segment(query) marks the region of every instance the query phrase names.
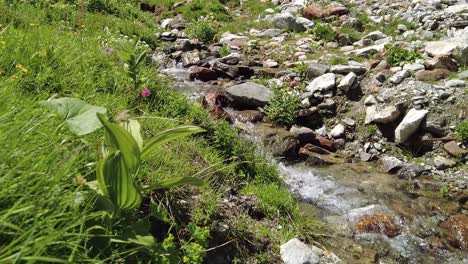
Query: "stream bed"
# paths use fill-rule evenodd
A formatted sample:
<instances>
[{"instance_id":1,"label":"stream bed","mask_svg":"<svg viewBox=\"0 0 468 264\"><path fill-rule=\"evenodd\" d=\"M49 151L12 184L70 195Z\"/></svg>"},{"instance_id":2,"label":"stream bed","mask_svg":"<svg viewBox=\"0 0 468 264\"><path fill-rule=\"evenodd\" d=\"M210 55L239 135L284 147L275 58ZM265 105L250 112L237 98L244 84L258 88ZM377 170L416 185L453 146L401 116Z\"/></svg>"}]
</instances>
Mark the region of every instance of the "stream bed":
<instances>
[{"instance_id":1,"label":"stream bed","mask_svg":"<svg viewBox=\"0 0 468 264\"><path fill-rule=\"evenodd\" d=\"M403 180L393 175L382 173L376 163L351 163L312 168L304 163L283 163L279 162L278 166L284 181L292 192L302 201L301 207L304 212L323 222L327 236L322 243L324 248L336 255L346 263L411 263L438 264L442 263L459 264L468 264L468 254L464 251L445 246L438 235L440 231L440 223L448 217L459 213L460 205L457 201L451 201L443 197L438 188L428 179L421 178L416 181ZM208 92L218 88L202 82L189 80L188 70L178 67L163 69L163 73L174 76L177 83L177 90L183 92L191 99L198 100ZM256 127L251 124L241 124L235 121L233 125L240 125L245 132L242 137L257 143L261 139L250 136L248 130Z\"/></svg>"}]
</instances>

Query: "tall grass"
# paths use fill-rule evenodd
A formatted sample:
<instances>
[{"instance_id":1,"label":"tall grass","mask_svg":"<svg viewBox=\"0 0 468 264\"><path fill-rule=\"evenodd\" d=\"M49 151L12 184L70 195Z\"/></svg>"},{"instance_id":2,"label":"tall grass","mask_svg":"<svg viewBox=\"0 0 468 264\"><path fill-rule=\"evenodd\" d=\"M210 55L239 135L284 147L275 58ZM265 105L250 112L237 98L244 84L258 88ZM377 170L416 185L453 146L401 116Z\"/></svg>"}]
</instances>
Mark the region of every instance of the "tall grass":
<instances>
[{"instance_id":1,"label":"tall grass","mask_svg":"<svg viewBox=\"0 0 468 264\"><path fill-rule=\"evenodd\" d=\"M213 121L200 104L193 104L181 95L173 92L171 82L160 76L149 58L143 62L138 70L138 87L129 75L126 65L129 54L138 54L159 45L153 34L157 29L154 17L140 10L133 1L94 0L88 6L82 27L77 21L80 10L79 1L7 1L0 2L0 256L0 263L22 263L133 262L137 261L177 263L186 257L186 262L202 259L206 253L210 231L217 226L217 204L227 191L255 184L248 193L268 192L273 189L282 191L281 199L293 201L280 181L277 170L256 152L254 147L243 143L228 123L223 121ZM157 180L183 176L196 176L204 179L210 184L200 189L186 187L164 192L154 192L147 196L140 208L131 210L109 226L102 212L95 210L96 197L87 195L87 184L95 180L95 163L98 158L102 133L96 132L85 137L77 138L64 127L58 117L40 107L39 101L52 97L74 96L91 104L107 107L111 116L124 110L139 118L146 139L159 131L183 124L199 125L209 130L206 136L179 140L163 147L146 161L143 182L151 183ZM263 196L268 204L268 211L281 212L267 216L274 221L282 221L284 228L264 237L276 243L294 235L308 239L311 235L295 225L288 225L291 214L295 222L302 223L297 210L275 210L279 203L273 197ZM156 244L150 247L124 240L131 228L140 224L156 238ZM242 230L254 233L257 228L268 229L267 223L251 221ZM143 98L138 91L144 87L151 88L151 96ZM101 248L105 241L112 241L110 248ZM229 239L248 240L232 235ZM246 252L232 252L240 256Z\"/></svg>"}]
</instances>

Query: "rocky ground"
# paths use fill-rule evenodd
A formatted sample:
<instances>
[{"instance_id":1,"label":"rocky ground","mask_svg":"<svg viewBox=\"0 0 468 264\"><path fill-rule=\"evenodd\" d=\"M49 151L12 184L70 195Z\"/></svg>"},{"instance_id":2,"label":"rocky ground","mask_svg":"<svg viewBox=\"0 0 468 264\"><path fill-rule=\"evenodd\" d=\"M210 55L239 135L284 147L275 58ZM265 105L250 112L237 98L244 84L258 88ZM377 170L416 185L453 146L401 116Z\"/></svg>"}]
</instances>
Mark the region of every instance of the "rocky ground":
<instances>
[{"instance_id":1,"label":"rocky ground","mask_svg":"<svg viewBox=\"0 0 468 264\"><path fill-rule=\"evenodd\" d=\"M153 54L153 59L168 73L186 73L186 78L208 87L204 102L217 116L231 120L246 133L260 139L269 154L291 160L303 160L313 165L359 162L379 162L382 171L395 174L404 179L416 180L420 177L429 178L440 191L461 203L464 214L448 219L461 224L465 236L452 238L456 246L466 249L467 226L468 150L455 136L454 128L468 117L468 2L453 0L357 0L341 1L271 0L275 7L264 10L256 20L263 26L242 32L221 32L217 43L207 44L189 37L185 31L186 21L180 16L161 20L161 26L165 31L158 35L164 46ZM269 120L264 108L271 103L273 88L282 86L289 87L291 93L300 94L300 104L293 125L280 126ZM282 258L287 263L299 263L294 258L302 258L300 263L317 263L319 256L331 257L317 247L301 255L285 253ZM303 246L300 241L291 240L281 248L299 248Z\"/></svg>"}]
</instances>

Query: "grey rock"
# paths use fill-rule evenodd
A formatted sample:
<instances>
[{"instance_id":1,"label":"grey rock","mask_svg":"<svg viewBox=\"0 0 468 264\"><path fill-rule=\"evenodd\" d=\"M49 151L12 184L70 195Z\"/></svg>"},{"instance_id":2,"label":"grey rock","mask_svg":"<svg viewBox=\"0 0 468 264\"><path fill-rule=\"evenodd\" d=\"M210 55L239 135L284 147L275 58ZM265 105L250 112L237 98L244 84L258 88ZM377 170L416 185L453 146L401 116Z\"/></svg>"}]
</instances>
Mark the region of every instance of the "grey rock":
<instances>
[{"instance_id":1,"label":"grey rock","mask_svg":"<svg viewBox=\"0 0 468 264\"><path fill-rule=\"evenodd\" d=\"M328 73L314 79L308 86L307 89L310 92L314 92L318 91L322 92L330 90L334 88L336 84L336 75L332 73Z\"/></svg>"},{"instance_id":2,"label":"grey rock","mask_svg":"<svg viewBox=\"0 0 468 264\"><path fill-rule=\"evenodd\" d=\"M387 124L392 122L396 120L401 114L400 110L395 106L390 106L380 110L374 105L372 106L371 106L366 109L366 113L365 124L376 123Z\"/></svg>"},{"instance_id":3,"label":"grey rock","mask_svg":"<svg viewBox=\"0 0 468 264\"><path fill-rule=\"evenodd\" d=\"M345 134L345 129L344 125L340 124L338 124L330 131L330 135L334 138L342 138Z\"/></svg>"},{"instance_id":4,"label":"grey rock","mask_svg":"<svg viewBox=\"0 0 468 264\"><path fill-rule=\"evenodd\" d=\"M248 37L244 36L237 35L226 32L221 36L220 43L232 47L242 47L247 46L249 39Z\"/></svg>"},{"instance_id":5,"label":"grey rock","mask_svg":"<svg viewBox=\"0 0 468 264\"><path fill-rule=\"evenodd\" d=\"M373 105L377 104L377 102L374 96L372 95L370 95L366 97L364 103L367 106Z\"/></svg>"},{"instance_id":6,"label":"grey rock","mask_svg":"<svg viewBox=\"0 0 468 264\"><path fill-rule=\"evenodd\" d=\"M342 79L337 87L339 89L344 92L348 92L353 85L357 79L357 77L355 73L353 72L351 72L348 74Z\"/></svg>"},{"instance_id":7,"label":"grey rock","mask_svg":"<svg viewBox=\"0 0 468 264\"><path fill-rule=\"evenodd\" d=\"M422 71L420 70L425 70L425 66L421 64L414 63L412 64L406 64L403 66L403 70L407 70L413 72Z\"/></svg>"},{"instance_id":8,"label":"grey rock","mask_svg":"<svg viewBox=\"0 0 468 264\"><path fill-rule=\"evenodd\" d=\"M326 65L317 63L310 63L307 68L307 72L306 73L307 79L311 80L315 78L323 75L327 72L329 71L330 67Z\"/></svg>"},{"instance_id":9,"label":"grey rock","mask_svg":"<svg viewBox=\"0 0 468 264\"><path fill-rule=\"evenodd\" d=\"M350 53L357 54L355 55L366 57L370 56L370 55L379 53L383 51L385 47L385 46L384 42L383 44L380 44L367 47L349 52Z\"/></svg>"},{"instance_id":10,"label":"grey rock","mask_svg":"<svg viewBox=\"0 0 468 264\"><path fill-rule=\"evenodd\" d=\"M372 32L371 32L365 36L364 35L364 39L369 39L374 41L385 38L388 36L380 31L374 31Z\"/></svg>"},{"instance_id":11,"label":"grey rock","mask_svg":"<svg viewBox=\"0 0 468 264\"><path fill-rule=\"evenodd\" d=\"M352 72L358 75L362 75L366 73L366 67L363 65L359 65L355 64L357 65L335 65L330 68L330 72L338 74L347 74L351 72Z\"/></svg>"},{"instance_id":12,"label":"grey rock","mask_svg":"<svg viewBox=\"0 0 468 264\"><path fill-rule=\"evenodd\" d=\"M280 29L267 29L258 33L254 34L254 36L262 38L267 38L267 37L271 38L279 36L282 33Z\"/></svg>"},{"instance_id":13,"label":"grey rock","mask_svg":"<svg viewBox=\"0 0 468 264\"><path fill-rule=\"evenodd\" d=\"M182 56L182 63L184 67L187 67L198 64L201 61L200 54L199 52L195 50L195 51L183 53Z\"/></svg>"},{"instance_id":14,"label":"grey rock","mask_svg":"<svg viewBox=\"0 0 468 264\"><path fill-rule=\"evenodd\" d=\"M356 125L356 121L348 117L347 117L343 119L342 118L342 122L347 126L350 127L354 127Z\"/></svg>"},{"instance_id":15,"label":"grey rock","mask_svg":"<svg viewBox=\"0 0 468 264\"><path fill-rule=\"evenodd\" d=\"M288 13L279 13L281 14L267 15L264 19L270 22L271 22L274 27L281 29L286 29L290 31L301 32L305 31L306 27L302 24L298 23L297 19L292 14ZM301 20L298 21L301 22Z\"/></svg>"},{"instance_id":16,"label":"grey rock","mask_svg":"<svg viewBox=\"0 0 468 264\"><path fill-rule=\"evenodd\" d=\"M461 88L465 87L465 81L461 80L450 80L446 82L445 87L450 88Z\"/></svg>"},{"instance_id":17,"label":"grey rock","mask_svg":"<svg viewBox=\"0 0 468 264\"><path fill-rule=\"evenodd\" d=\"M294 134L295 137L299 140L301 144L304 144L313 142L315 138L315 134L313 130L309 128L305 127L297 126L292 126L290 130L290 132Z\"/></svg>"},{"instance_id":18,"label":"grey rock","mask_svg":"<svg viewBox=\"0 0 468 264\"><path fill-rule=\"evenodd\" d=\"M300 241L296 238L295 238L280 246L280 254L282 259L285 264L320 264L320 258L305 244Z\"/></svg>"},{"instance_id":19,"label":"grey rock","mask_svg":"<svg viewBox=\"0 0 468 264\"><path fill-rule=\"evenodd\" d=\"M442 170L456 166L456 162L453 161L444 157L440 156L436 156L433 161L434 163L434 165L437 169Z\"/></svg>"},{"instance_id":20,"label":"grey rock","mask_svg":"<svg viewBox=\"0 0 468 264\"><path fill-rule=\"evenodd\" d=\"M232 86L226 89L228 96L233 102L235 104L241 106L241 108L252 108L263 107L269 102L271 94L271 90L263 85L252 82L247 82L242 84Z\"/></svg>"},{"instance_id":21,"label":"grey rock","mask_svg":"<svg viewBox=\"0 0 468 264\"><path fill-rule=\"evenodd\" d=\"M391 156L383 156L380 160L382 170L385 172L390 173L395 173L404 165L403 161L400 160L395 157Z\"/></svg>"},{"instance_id":22,"label":"grey rock","mask_svg":"<svg viewBox=\"0 0 468 264\"><path fill-rule=\"evenodd\" d=\"M398 126L395 131L395 141L398 143L405 143L419 128L421 124L428 112L427 110L417 110L413 108L409 111L401 122Z\"/></svg>"},{"instance_id":23,"label":"grey rock","mask_svg":"<svg viewBox=\"0 0 468 264\"><path fill-rule=\"evenodd\" d=\"M408 70L403 70L399 71L392 76L389 81L394 84L399 84L410 75Z\"/></svg>"}]
</instances>

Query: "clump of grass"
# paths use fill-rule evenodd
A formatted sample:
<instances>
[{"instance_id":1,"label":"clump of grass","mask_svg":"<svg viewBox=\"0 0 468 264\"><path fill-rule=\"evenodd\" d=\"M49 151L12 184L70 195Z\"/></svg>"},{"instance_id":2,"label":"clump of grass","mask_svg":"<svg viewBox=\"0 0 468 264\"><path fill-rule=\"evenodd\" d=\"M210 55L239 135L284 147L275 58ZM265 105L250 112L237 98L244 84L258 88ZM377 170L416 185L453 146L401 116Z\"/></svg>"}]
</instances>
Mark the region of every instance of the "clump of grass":
<instances>
[{"instance_id":1,"label":"clump of grass","mask_svg":"<svg viewBox=\"0 0 468 264\"><path fill-rule=\"evenodd\" d=\"M218 31L213 25L213 18L212 16L208 16L206 17L201 17L197 20L191 22L187 24L187 33L191 36L198 39L203 42L208 43L213 42L215 36L218 32Z\"/></svg>"},{"instance_id":2,"label":"clump of grass","mask_svg":"<svg viewBox=\"0 0 468 264\"><path fill-rule=\"evenodd\" d=\"M458 124L457 125L455 129L456 136L458 141L465 143L468 143L468 121L463 121Z\"/></svg>"},{"instance_id":3,"label":"clump of grass","mask_svg":"<svg viewBox=\"0 0 468 264\"><path fill-rule=\"evenodd\" d=\"M410 50L397 46L388 46L386 47L388 55L386 61L387 59L388 64L392 66L402 66L405 64L409 63L413 63L419 58L421 58L421 54L416 50Z\"/></svg>"},{"instance_id":4,"label":"clump of grass","mask_svg":"<svg viewBox=\"0 0 468 264\"><path fill-rule=\"evenodd\" d=\"M318 23L318 21L315 25L315 26L311 31L313 37L317 40L333 41L336 39L337 35L337 34L333 28L328 24Z\"/></svg>"}]
</instances>

